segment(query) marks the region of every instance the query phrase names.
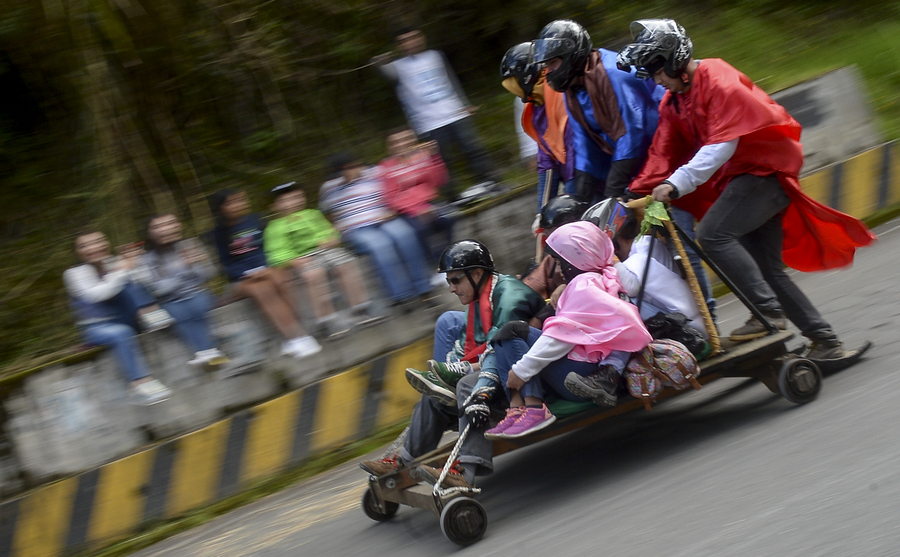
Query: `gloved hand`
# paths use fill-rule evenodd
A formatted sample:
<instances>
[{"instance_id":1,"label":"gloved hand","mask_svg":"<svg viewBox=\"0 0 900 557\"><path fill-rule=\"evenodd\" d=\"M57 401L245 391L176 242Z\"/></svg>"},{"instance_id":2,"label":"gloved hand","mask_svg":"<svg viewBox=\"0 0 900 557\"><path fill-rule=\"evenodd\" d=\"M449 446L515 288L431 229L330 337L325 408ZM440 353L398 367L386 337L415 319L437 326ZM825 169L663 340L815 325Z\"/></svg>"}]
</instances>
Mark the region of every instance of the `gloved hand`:
<instances>
[{"instance_id":1,"label":"gloved hand","mask_svg":"<svg viewBox=\"0 0 900 557\"><path fill-rule=\"evenodd\" d=\"M487 428L490 424L490 420L491 414L489 405L490 397L486 392L475 392L464 405L464 412L472 429L482 430Z\"/></svg>"}]
</instances>

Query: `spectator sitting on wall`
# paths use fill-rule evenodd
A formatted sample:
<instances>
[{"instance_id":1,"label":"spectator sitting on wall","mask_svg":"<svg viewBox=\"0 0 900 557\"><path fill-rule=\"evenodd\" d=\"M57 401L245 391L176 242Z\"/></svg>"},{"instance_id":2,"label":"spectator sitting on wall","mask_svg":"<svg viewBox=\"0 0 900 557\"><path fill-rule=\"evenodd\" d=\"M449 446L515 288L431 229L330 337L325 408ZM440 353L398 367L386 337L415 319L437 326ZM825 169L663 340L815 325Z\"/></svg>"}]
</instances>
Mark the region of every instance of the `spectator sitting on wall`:
<instances>
[{"instance_id":1,"label":"spectator sitting on wall","mask_svg":"<svg viewBox=\"0 0 900 557\"><path fill-rule=\"evenodd\" d=\"M66 270L63 275L64 284L83 339L89 344L110 347L129 386L130 393L135 401L145 405L155 404L168 399L172 392L159 381L150 376L136 339L136 316L141 310L145 317L140 321L155 328L172 319L162 310L156 309L155 302L143 288L131 281L131 274L137 262L139 250L132 246L122 251L122 257L112 257L108 240L102 232L90 231L79 235L75 242L76 252L82 263Z\"/></svg>"},{"instance_id":2,"label":"spectator sitting on wall","mask_svg":"<svg viewBox=\"0 0 900 557\"><path fill-rule=\"evenodd\" d=\"M419 144L412 129L402 129L389 135L387 139L388 150L392 154L378 165L384 178L386 203L415 229L426 250L430 263L436 266L440 255L452 241L453 222L446 210L434 204L440 187L447 182L447 170L434 141Z\"/></svg>"},{"instance_id":3,"label":"spectator sitting on wall","mask_svg":"<svg viewBox=\"0 0 900 557\"><path fill-rule=\"evenodd\" d=\"M369 324L381 318L372 313L372 305L355 258L351 253L340 247L340 236L338 232L319 210L306 208L306 194L294 181L272 188L273 208L277 216L264 230L264 246L267 259L274 266L291 266L309 290L314 312L320 326L333 338L349 331L337 314L332 303L332 293L329 282L329 271L335 274L357 324Z\"/></svg>"},{"instance_id":4,"label":"spectator sitting on wall","mask_svg":"<svg viewBox=\"0 0 900 557\"><path fill-rule=\"evenodd\" d=\"M251 298L257 303L264 314L284 338L282 353L298 358L310 356L321 351L321 345L311 336L306 334L297 315L287 273L275 267L268 267L263 247L263 223L257 215L250 212L249 201L245 192L227 189L214 193L211 199L211 206L217 218L217 225L214 230L214 239L220 259L229 280L234 286L238 295Z\"/></svg>"},{"instance_id":5,"label":"spectator sitting on wall","mask_svg":"<svg viewBox=\"0 0 900 557\"><path fill-rule=\"evenodd\" d=\"M357 252L370 256L378 275L395 305L420 297L424 300L430 300L431 274L422 246L416 238L414 229L405 221L396 217L385 202L383 177L376 167L368 168L344 153L332 157L329 163L334 177L323 184L319 196L319 207L330 218L343 237Z\"/></svg>"},{"instance_id":6,"label":"spectator sitting on wall","mask_svg":"<svg viewBox=\"0 0 900 557\"><path fill-rule=\"evenodd\" d=\"M401 28L395 34L397 46L402 56L394 61L391 53L375 56L372 61L382 74L396 85L397 94L410 126L418 136L437 141L442 157L450 164L454 162L450 157L454 147L458 147L465 157L469 167L480 183L469 189L474 192L490 193L496 183L496 176L488 155L480 140L473 120L470 116L475 110L468 102L454 72L442 52L426 49L426 38L422 30L411 28ZM452 197L452 191L446 191L445 196Z\"/></svg>"},{"instance_id":7,"label":"spectator sitting on wall","mask_svg":"<svg viewBox=\"0 0 900 557\"><path fill-rule=\"evenodd\" d=\"M156 299L159 303L175 320L174 326L177 333L191 348L195 353L189 364L219 366L229 362L228 358L217 348L211 334L207 314L212 307L212 298L203 284L215 274L214 266L198 241L194 238L183 239L181 224L175 214L161 214L150 219L147 226L145 246L146 250L135 277Z\"/></svg>"}]
</instances>

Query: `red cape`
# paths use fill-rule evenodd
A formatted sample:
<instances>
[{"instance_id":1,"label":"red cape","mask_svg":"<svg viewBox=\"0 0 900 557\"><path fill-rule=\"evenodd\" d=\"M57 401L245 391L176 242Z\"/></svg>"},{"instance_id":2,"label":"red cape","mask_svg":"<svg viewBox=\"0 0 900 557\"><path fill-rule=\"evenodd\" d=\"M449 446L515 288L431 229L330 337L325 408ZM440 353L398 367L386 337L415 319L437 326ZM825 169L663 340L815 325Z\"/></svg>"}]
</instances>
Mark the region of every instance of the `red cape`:
<instances>
[{"instance_id":1,"label":"red cape","mask_svg":"<svg viewBox=\"0 0 900 557\"><path fill-rule=\"evenodd\" d=\"M797 178L804 159L800 137L801 125L746 76L720 59L704 59L699 65L689 90L682 94L666 93L660 105L660 121L644 167L629 187L634 193L649 194L655 186L665 180L680 166L688 162L702 146L740 139L734 155L704 184L673 204L691 212L699 221L732 178L741 174L765 175L776 174L791 202L783 217L783 260L788 266L805 272L842 267L851 264L856 248L868 245L876 238L860 220L819 203L802 192Z\"/></svg>"}]
</instances>

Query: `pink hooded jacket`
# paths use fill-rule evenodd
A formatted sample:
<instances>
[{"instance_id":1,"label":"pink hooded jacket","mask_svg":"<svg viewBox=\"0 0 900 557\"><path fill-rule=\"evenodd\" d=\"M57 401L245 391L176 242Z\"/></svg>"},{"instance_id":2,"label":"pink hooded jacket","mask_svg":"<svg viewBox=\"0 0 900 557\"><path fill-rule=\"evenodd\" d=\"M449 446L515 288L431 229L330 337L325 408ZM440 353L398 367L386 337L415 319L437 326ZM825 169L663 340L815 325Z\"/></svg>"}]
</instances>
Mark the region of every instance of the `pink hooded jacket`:
<instances>
[{"instance_id":1,"label":"pink hooded jacket","mask_svg":"<svg viewBox=\"0 0 900 557\"><path fill-rule=\"evenodd\" d=\"M555 253L580 270L585 271L570 281L559 299L556 315L545 320L542 334L560 341L577 345L568 355L569 359L585 362L599 362L614 350L636 352L648 345L652 338L646 329L635 306L619 298L619 293L623 290L613 264L614 250L610 236L591 223L581 221L564 225L553 232L547 240L547 244Z\"/></svg>"}]
</instances>

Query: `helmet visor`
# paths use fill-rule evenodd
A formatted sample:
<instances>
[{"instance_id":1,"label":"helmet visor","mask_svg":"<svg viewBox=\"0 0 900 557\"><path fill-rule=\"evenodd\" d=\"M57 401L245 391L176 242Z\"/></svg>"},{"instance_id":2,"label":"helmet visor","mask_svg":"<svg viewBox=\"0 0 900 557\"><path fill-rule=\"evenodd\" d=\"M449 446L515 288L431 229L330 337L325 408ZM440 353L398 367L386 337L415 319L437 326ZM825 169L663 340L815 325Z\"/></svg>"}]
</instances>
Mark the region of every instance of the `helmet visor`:
<instances>
[{"instance_id":1,"label":"helmet visor","mask_svg":"<svg viewBox=\"0 0 900 557\"><path fill-rule=\"evenodd\" d=\"M539 39L534 42L534 62L544 62L557 57L562 57L575 51L576 45L573 40L565 38L546 38L544 39Z\"/></svg>"}]
</instances>

